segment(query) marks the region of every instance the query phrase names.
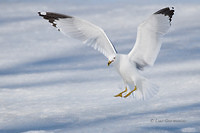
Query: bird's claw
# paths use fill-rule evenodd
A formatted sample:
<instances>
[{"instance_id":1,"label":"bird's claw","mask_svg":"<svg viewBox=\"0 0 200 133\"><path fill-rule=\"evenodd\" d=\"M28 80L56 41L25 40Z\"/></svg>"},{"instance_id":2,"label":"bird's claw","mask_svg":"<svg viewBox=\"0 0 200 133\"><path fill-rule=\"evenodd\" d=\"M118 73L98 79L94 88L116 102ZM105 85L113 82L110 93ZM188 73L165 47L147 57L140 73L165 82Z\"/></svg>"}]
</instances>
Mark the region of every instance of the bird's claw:
<instances>
[{"instance_id":1,"label":"bird's claw","mask_svg":"<svg viewBox=\"0 0 200 133\"><path fill-rule=\"evenodd\" d=\"M122 93L120 93L114 96L115 97L122 97Z\"/></svg>"},{"instance_id":2,"label":"bird's claw","mask_svg":"<svg viewBox=\"0 0 200 133\"><path fill-rule=\"evenodd\" d=\"M128 98L126 97L130 96L130 94L134 92L136 89L137 91L137 87L135 86L134 90L133 90L124 96L124 98Z\"/></svg>"},{"instance_id":3,"label":"bird's claw","mask_svg":"<svg viewBox=\"0 0 200 133\"><path fill-rule=\"evenodd\" d=\"M125 90L118 94L113 97L122 97L122 94L126 92L127 91L127 87L126 86Z\"/></svg>"},{"instance_id":4,"label":"bird's claw","mask_svg":"<svg viewBox=\"0 0 200 133\"><path fill-rule=\"evenodd\" d=\"M127 92L127 88L126 86L125 90L118 94L113 97L122 97L126 98L132 94L133 92L137 90L137 87L135 86L134 90L130 91L129 93L124 96L121 95L126 92Z\"/></svg>"}]
</instances>

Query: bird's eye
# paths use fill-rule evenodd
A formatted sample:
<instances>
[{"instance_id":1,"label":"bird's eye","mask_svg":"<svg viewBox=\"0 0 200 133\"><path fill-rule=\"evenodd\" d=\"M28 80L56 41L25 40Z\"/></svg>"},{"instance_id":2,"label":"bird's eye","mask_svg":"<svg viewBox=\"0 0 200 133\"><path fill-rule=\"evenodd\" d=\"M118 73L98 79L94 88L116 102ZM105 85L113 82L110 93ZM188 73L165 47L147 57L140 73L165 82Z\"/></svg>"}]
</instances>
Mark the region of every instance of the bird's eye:
<instances>
[{"instance_id":1,"label":"bird's eye","mask_svg":"<svg viewBox=\"0 0 200 133\"><path fill-rule=\"evenodd\" d=\"M115 58L116 57L112 58L115 59Z\"/></svg>"}]
</instances>

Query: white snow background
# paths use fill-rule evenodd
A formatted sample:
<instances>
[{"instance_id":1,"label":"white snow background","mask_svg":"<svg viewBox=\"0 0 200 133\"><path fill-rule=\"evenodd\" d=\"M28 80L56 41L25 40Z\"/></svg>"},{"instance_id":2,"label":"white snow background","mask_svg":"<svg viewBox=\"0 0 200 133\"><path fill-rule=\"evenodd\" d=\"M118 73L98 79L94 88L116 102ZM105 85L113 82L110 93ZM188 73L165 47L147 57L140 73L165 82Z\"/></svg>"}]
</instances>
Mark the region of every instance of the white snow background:
<instances>
[{"instance_id":1,"label":"white snow background","mask_svg":"<svg viewBox=\"0 0 200 133\"><path fill-rule=\"evenodd\" d=\"M0 3L0 105L0 133L17 133L21 132L30 133L110 133L133 133L162 132L166 133L171 132L200 132L200 2L197 0L192 0L188 1L184 0L179 2L162 0L162 2L157 0L152 1L110 0L93 1L89 0L61 1L48 0L44 1L36 0L33 1L29 0L1 0ZM101 54L89 47L85 46L80 42L71 38L66 37L59 32L45 20L38 16L37 11L49 11L61 13L79 17L87 20L103 28L115 46L119 53L128 53L132 48L135 42L137 26L151 14L160 9L168 6L174 6L175 10L170 31L164 38L162 47L154 67L146 68L143 74L160 87L159 93L150 100L142 101L136 101L131 95L128 99L112 97L123 89L123 83L120 77L112 67L107 67L107 59Z\"/></svg>"}]
</instances>

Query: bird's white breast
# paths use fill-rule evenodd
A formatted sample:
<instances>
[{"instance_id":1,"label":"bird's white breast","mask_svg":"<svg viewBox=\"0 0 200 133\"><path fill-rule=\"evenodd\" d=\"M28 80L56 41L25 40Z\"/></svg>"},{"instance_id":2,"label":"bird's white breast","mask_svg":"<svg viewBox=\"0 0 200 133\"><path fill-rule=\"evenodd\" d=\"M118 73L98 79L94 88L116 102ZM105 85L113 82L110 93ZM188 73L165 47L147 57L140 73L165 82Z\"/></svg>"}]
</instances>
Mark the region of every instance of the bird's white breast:
<instances>
[{"instance_id":1,"label":"bird's white breast","mask_svg":"<svg viewBox=\"0 0 200 133\"><path fill-rule=\"evenodd\" d=\"M120 54L116 56L116 60L114 61L114 65L116 69L126 83L133 84L134 82L135 77L138 75L138 70L137 72L136 64L131 62L130 61L128 55L127 55Z\"/></svg>"}]
</instances>

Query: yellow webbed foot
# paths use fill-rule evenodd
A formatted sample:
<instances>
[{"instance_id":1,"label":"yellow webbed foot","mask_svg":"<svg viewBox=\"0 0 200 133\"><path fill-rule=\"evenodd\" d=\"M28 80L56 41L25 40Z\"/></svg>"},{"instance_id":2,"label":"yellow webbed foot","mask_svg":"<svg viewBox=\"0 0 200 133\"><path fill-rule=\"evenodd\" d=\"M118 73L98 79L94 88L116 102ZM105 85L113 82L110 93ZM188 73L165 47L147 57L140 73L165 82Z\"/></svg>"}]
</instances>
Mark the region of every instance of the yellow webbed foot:
<instances>
[{"instance_id":1,"label":"yellow webbed foot","mask_svg":"<svg viewBox=\"0 0 200 133\"><path fill-rule=\"evenodd\" d=\"M118 94L113 97L122 97L122 94L127 91L127 87L126 86L125 90Z\"/></svg>"},{"instance_id":2,"label":"yellow webbed foot","mask_svg":"<svg viewBox=\"0 0 200 133\"><path fill-rule=\"evenodd\" d=\"M122 97L122 93L120 93L114 96L115 97Z\"/></svg>"},{"instance_id":3,"label":"yellow webbed foot","mask_svg":"<svg viewBox=\"0 0 200 133\"><path fill-rule=\"evenodd\" d=\"M129 96L130 96L130 94L134 92L136 89L137 91L137 87L135 86L134 90L133 90L123 97L126 98Z\"/></svg>"}]
</instances>

